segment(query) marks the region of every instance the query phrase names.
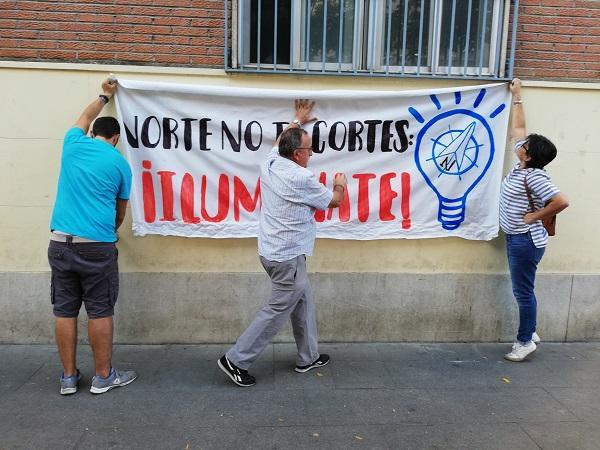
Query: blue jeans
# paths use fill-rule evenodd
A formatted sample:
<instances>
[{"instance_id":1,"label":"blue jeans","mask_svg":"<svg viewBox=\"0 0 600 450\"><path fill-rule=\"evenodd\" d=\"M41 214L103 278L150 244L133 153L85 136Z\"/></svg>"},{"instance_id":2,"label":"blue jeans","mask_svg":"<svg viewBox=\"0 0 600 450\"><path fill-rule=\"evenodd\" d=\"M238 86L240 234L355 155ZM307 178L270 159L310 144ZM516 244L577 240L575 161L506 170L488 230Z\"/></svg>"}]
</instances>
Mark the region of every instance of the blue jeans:
<instances>
[{"instance_id":1,"label":"blue jeans","mask_svg":"<svg viewBox=\"0 0 600 450\"><path fill-rule=\"evenodd\" d=\"M522 343L529 343L532 339L532 335L536 328L537 301L534 293L535 277L538 263L541 261L546 248L536 248L529 233L522 234L506 235L508 260L511 277L513 293L519 308L519 327L517 336L517 340Z\"/></svg>"}]
</instances>

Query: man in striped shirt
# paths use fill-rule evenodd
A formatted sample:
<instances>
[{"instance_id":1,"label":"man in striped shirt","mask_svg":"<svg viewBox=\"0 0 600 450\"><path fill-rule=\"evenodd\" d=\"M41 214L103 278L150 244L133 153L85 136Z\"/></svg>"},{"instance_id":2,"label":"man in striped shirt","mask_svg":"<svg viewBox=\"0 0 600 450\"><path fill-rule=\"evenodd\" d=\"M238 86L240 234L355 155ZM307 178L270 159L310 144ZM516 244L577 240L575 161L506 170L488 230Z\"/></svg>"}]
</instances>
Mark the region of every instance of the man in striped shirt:
<instances>
[{"instance_id":1,"label":"man in striped shirt","mask_svg":"<svg viewBox=\"0 0 600 450\"><path fill-rule=\"evenodd\" d=\"M505 178L502 184L500 202L500 225L506 236L508 260L513 292L519 308L519 327L516 340L510 352L505 355L506 359L512 361L522 361L530 354L535 351L540 339L536 332L537 302L534 291L537 266L541 260L548 242L548 235L541 220L554 216L568 206L568 200L551 181L544 167L556 157L557 151L553 143L545 137L535 134L527 135L526 131L520 80L515 78L511 83L513 98L512 137L517 141L514 147L518 162Z\"/></svg>"},{"instance_id":2,"label":"man in striped shirt","mask_svg":"<svg viewBox=\"0 0 600 450\"><path fill-rule=\"evenodd\" d=\"M344 197L347 182L344 174L337 174L334 179L333 192L324 187L307 167L312 151L311 136L300 127L304 124L316 120L311 114L314 102L307 100L297 100L295 104L296 118L282 133L261 169L260 183L262 204L259 227L258 246L260 261L271 280L272 290L270 298L261 308L253 321L229 351L219 359L218 366L239 386L253 386L256 378L248 374L248 369L290 317L297 348L296 371L302 373L329 363L329 356L318 352L315 310L310 283L307 276L306 257L312 255L316 234L315 211L339 206Z\"/></svg>"}]
</instances>

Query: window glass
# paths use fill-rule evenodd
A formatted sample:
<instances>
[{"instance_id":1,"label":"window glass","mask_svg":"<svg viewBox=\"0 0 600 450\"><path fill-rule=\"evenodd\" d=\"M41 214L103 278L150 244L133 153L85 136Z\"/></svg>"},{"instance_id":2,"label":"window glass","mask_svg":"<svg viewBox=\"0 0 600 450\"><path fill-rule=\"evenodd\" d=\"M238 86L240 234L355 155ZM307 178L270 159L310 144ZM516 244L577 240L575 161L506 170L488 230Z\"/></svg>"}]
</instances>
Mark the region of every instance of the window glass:
<instances>
[{"instance_id":1,"label":"window glass","mask_svg":"<svg viewBox=\"0 0 600 450\"><path fill-rule=\"evenodd\" d=\"M490 54L490 46L493 12L493 0L472 0L471 5L470 25L468 45L468 57L467 66L474 67L479 67L480 61L482 33L483 35L483 54L482 65L485 69L489 64ZM453 67L464 67L465 47L467 37L468 11L468 0L456 0L453 43L451 53L451 63ZM443 3L440 50L439 64L447 67L449 60L450 36L452 21L452 0L445 0Z\"/></svg>"},{"instance_id":2,"label":"window glass","mask_svg":"<svg viewBox=\"0 0 600 450\"><path fill-rule=\"evenodd\" d=\"M307 41L304 37L308 34L310 38L308 60L312 62L322 62L324 58L326 63L352 63L355 7L355 0L314 0L310 1L303 1L303 27L301 53L301 61L307 60L306 48ZM342 31L341 54L340 58L340 26ZM323 54L323 47L325 47L325 58Z\"/></svg>"},{"instance_id":3,"label":"window glass","mask_svg":"<svg viewBox=\"0 0 600 450\"><path fill-rule=\"evenodd\" d=\"M382 37L382 51L381 66L387 66L388 61L387 57L388 41L389 36L389 66L402 66L403 47L405 51L404 66L427 66L429 47L430 1L412 0L394 0L386 2L384 21L384 33ZM421 37L421 52L419 61L419 35L421 19L423 13ZM403 43L405 27L406 29L406 41ZM406 25L404 21L406 7L406 14ZM423 10L420 9L423 3ZM391 9L391 18L389 16Z\"/></svg>"},{"instance_id":4,"label":"window glass","mask_svg":"<svg viewBox=\"0 0 600 450\"><path fill-rule=\"evenodd\" d=\"M292 0L277 0L277 27L275 27L275 0L262 0L260 6L260 22L258 18L259 10L259 0L251 0L250 5L250 40L249 53L250 63L256 64L258 52L260 48L260 64L290 64L290 39L291 17L291 6ZM275 29L277 29L277 43L275 49ZM260 45L256 45L259 38L259 21L260 23ZM274 49L276 56L276 62L274 56Z\"/></svg>"}]
</instances>

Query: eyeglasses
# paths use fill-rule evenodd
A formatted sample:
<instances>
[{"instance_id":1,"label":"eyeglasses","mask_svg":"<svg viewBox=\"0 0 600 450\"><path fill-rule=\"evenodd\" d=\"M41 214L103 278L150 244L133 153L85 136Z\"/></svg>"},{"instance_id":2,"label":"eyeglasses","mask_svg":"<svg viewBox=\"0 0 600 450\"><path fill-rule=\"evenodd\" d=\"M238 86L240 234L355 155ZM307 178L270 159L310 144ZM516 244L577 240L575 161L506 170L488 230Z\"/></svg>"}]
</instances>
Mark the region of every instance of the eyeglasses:
<instances>
[{"instance_id":1,"label":"eyeglasses","mask_svg":"<svg viewBox=\"0 0 600 450\"><path fill-rule=\"evenodd\" d=\"M308 150L310 155L312 155L313 151L312 152L312 147L299 147L294 150Z\"/></svg>"},{"instance_id":2,"label":"eyeglasses","mask_svg":"<svg viewBox=\"0 0 600 450\"><path fill-rule=\"evenodd\" d=\"M526 146L528 143L527 139L525 139L516 142L514 147L516 151L519 147L523 147L526 152L528 152L528 145Z\"/></svg>"}]
</instances>

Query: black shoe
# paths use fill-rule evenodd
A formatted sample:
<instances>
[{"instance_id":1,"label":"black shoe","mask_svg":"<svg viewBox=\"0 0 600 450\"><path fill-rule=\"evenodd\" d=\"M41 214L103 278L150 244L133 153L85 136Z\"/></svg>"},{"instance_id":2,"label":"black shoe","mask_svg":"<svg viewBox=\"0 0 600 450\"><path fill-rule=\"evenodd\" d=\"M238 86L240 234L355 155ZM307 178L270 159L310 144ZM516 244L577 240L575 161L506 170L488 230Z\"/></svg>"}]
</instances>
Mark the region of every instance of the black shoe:
<instances>
[{"instance_id":1,"label":"black shoe","mask_svg":"<svg viewBox=\"0 0 600 450\"><path fill-rule=\"evenodd\" d=\"M247 370L240 369L230 361L229 361L224 354L217 362L220 369L231 378L232 381L239 386L246 387L252 386L257 382L253 376L249 375Z\"/></svg>"},{"instance_id":2,"label":"black shoe","mask_svg":"<svg viewBox=\"0 0 600 450\"><path fill-rule=\"evenodd\" d=\"M330 361L330 357L326 354L321 354L320 357L311 364L304 366L297 366L295 367L295 371L300 373L304 373L314 368L322 367L323 366L327 365Z\"/></svg>"}]
</instances>

